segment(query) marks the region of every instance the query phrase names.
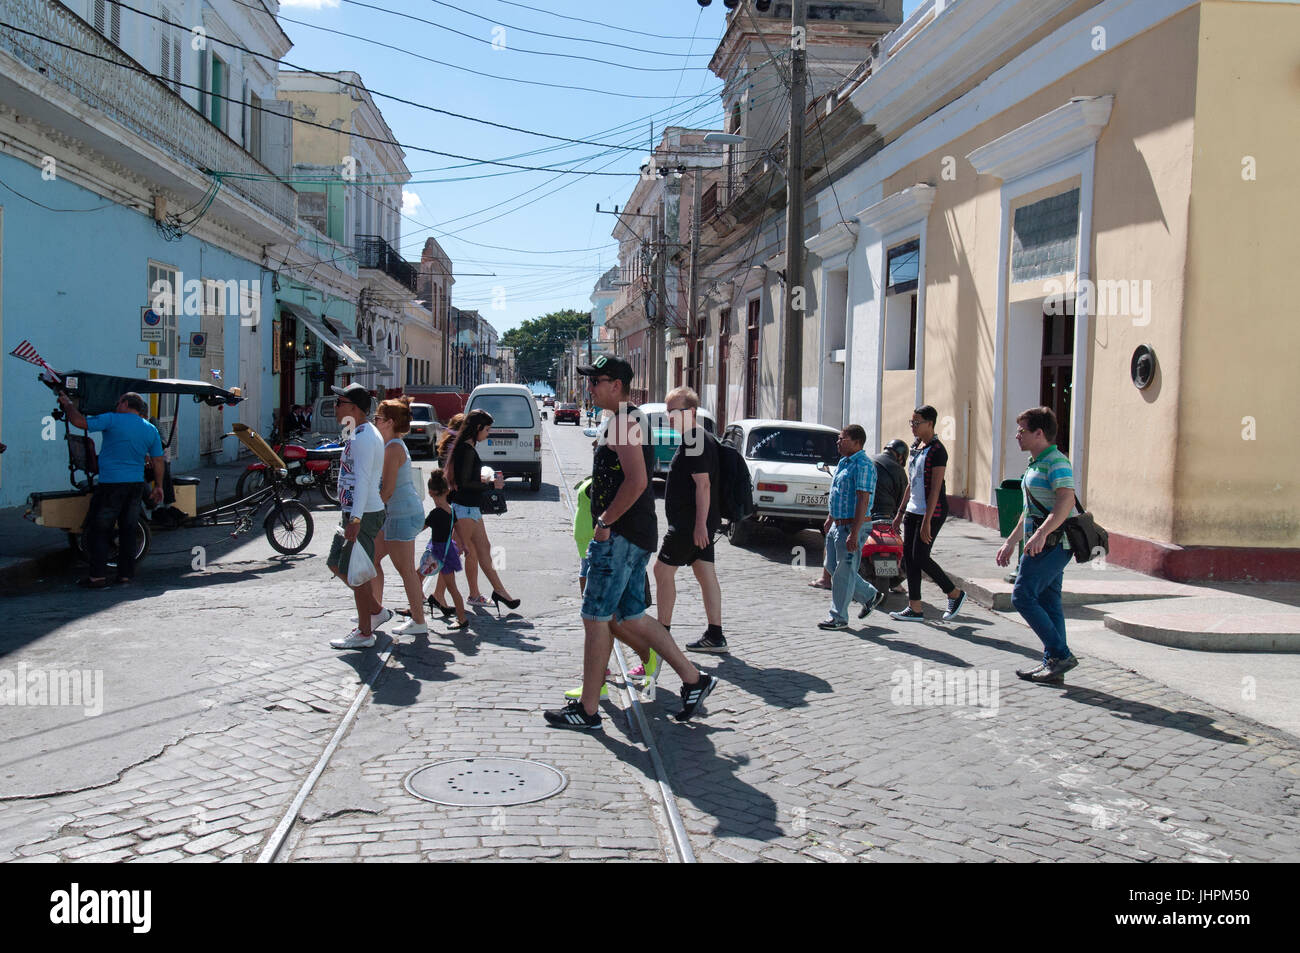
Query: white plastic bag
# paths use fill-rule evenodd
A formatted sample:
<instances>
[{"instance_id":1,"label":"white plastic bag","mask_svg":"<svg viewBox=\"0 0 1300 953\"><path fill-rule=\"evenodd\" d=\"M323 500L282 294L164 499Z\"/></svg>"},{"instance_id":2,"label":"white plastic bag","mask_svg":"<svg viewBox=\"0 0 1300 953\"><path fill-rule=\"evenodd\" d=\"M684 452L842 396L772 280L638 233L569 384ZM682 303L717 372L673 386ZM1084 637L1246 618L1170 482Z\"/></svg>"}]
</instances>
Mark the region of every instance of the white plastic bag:
<instances>
[{"instance_id":1,"label":"white plastic bag","mask_svg":"<svg viewBox=\"0 0 1300 953\"><path fill-rule=\"evenodd\" d=\"M364 548L358 542L353 543L347 571L347 584L352 588L356 588L376 577L377 573L374 565Z\"/></svg>"}]
</instances>

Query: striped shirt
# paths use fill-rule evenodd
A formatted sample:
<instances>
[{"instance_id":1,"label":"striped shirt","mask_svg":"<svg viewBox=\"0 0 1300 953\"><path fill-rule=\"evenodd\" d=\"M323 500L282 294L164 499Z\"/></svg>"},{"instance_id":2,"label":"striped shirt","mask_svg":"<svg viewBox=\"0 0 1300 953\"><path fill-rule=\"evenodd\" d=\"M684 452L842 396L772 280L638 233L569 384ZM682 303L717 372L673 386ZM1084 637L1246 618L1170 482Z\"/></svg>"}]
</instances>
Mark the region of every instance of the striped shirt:
<instances>
[{"instance_id":1,"label":"striped shirt","mask_svg":"<svg viewBox=\"0 0 1300 953\"><path fill-rule=\"evenodd\" d=\"M1022 478L1025 519L1025 537L1032 535L1038 525L1046 519L1044 511L1049 515L1055 506L1055 491L1064 488L1074 489L1072 465L1067 457L1053 443L1030 462ZM1078 508L1073 505L1069 515L1078 515Z\"/></svg>"},{"instance_id":2,"label":"striped shirt","mask_svg":"<svg viewBox=\"0 0 1300 953\"><path fill-rule=\"evenodd\" d=\"M829 499L829 514L832 519L852 519L856 514L858 491L865 491L870 494L874 493L876 481L876 471L874 463L863 450L840 460L833 478ZM865 513L870 514L870 501Z\"/></svg>"}]
</instances>

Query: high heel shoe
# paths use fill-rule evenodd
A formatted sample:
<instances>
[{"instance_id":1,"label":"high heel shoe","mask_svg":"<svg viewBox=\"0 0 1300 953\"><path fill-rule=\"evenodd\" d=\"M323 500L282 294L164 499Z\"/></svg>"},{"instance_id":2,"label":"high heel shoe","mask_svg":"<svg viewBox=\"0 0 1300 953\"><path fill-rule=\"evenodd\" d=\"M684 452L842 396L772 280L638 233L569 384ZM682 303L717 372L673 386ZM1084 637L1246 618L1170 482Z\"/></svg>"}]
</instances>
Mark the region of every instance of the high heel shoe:
<instances>
[{"instance_id":1,"label":"high heel shoe","mask_svg":"<svg viewBox=\"0 0 1300 953\"><path fill-rule=\"evenodd\" d=\"M431 611L439 611L445 619L449 618L455 615L454 607L446 606L439 602L434 595L430 594L427 601Z\"/></svg>"},{"instance_id":2,"label":"high heel shoe","mask_svg":"<svg viewBox=\"0 0 1300 953\"><path fill-rule=\"evenodd\" d=\"M495 590L493 590L491 598L492 602L496 605L498 614L502 603L509 609L513 610L518 608L521 600L517 598L511 600L504 597Z\"/></svg>"}]
</instances>

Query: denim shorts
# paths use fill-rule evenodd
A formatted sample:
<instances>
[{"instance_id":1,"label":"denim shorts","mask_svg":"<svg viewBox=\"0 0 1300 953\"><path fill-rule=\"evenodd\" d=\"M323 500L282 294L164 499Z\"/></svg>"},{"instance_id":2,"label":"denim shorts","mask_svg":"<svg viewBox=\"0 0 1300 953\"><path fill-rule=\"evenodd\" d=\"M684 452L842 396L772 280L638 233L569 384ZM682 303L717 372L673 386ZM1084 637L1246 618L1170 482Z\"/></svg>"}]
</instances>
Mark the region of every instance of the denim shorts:
<instances>
[{"instance_id":1,"label":"denim shorts","mask_svg":"<svg viewBox=\"0 0 1300 953\"><path fill-rule=\"evenodd\" d=\"M465 518L481 521L482 517L481 508L465 506L455 503L450 504L454 519L458 521Z\"/></svg>"},{"instance_id":2,"label":"denim shorts","mask_svg":"<svg viewBox=\"0 0 1300 953\"><path fill-rule=\"evenodd\" d=\"M387 541L414 541L424 528L424 514L421 512L413 515L393 514L388 515L382 529Z\"/></svg>"},{"instance_id":3,"label":"denim shorts","mask_svg":"<svg viewBox=\"0 0 1300 953\"><path fill-rule=\"evenodd\" d=\"M629 620L642 616L647 608L646 568L652 553L635 545L619 534L613 534L604 542L593 540L588 549L588 573L581 614L583 618L596 621Z\"/></svg>"}]
</instances>

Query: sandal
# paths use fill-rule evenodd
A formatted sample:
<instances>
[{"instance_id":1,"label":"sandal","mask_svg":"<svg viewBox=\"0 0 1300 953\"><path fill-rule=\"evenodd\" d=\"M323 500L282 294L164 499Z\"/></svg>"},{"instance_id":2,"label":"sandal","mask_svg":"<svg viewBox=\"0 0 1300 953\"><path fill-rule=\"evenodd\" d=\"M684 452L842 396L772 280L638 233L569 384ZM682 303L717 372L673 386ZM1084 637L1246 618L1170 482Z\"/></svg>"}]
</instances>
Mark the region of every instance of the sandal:
<instances>
[{"instance_id":1,"label":"sandal","mask_svg":"<svg viewBox=\"0 0 1300 953\"><path fill-rule=\"evenodd\" d=\"M824 583L819 579L807 584L812 588L828 590L832 588L831 585Z\"/></svg>"}]
</instances>

